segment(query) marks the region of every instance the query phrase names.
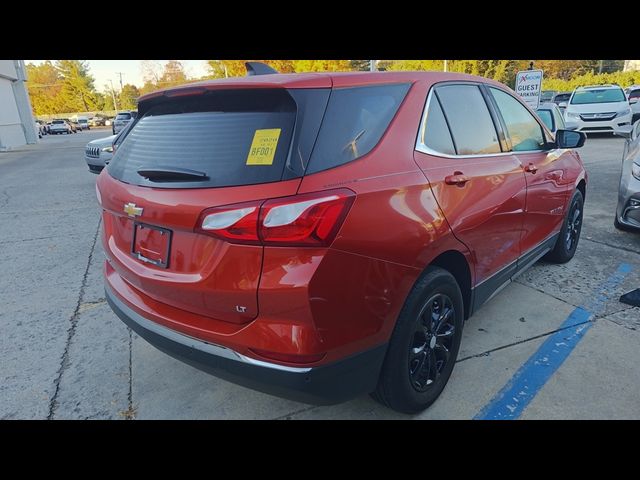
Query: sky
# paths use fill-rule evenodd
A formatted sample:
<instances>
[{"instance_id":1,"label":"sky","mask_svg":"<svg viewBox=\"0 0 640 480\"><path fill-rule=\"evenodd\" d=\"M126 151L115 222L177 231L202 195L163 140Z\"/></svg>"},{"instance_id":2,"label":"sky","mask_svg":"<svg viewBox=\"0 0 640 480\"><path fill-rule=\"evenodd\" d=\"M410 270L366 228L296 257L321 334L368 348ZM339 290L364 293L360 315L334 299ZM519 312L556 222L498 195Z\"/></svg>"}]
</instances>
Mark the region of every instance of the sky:
<instances>
[{"instance_id":1,"label":"sky","mask_svg":"<svg viewBox=\"0 0 640 480\"><path fill-rule=\"evenodd\" d=\"M105 91L105 85L111 80L116 90L120 89L119 83L121 77L115 72L122 72L122 84L131 83L139 87L143 85L143 81L140 60L87 60L91 74L95 80L94 85L98 91ZM207 69L205 60L180 60L185 68L185 71L188 77L200 77L209 73ZM25 63L41 64L45 60L25 60ZM162 66L169 60L158 60Z\"/></svg>"}]
</instances>

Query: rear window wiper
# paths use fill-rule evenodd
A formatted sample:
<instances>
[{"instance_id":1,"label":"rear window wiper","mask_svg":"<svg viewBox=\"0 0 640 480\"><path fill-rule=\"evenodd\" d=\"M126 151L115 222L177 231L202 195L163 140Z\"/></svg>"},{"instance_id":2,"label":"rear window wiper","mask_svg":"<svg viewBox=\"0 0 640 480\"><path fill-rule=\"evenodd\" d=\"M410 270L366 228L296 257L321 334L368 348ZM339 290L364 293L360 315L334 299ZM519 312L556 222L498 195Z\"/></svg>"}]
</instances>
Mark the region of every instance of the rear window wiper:
<instances>
[{"instance_id":1,"label":"rear window wiper","mask_svg":"<svg viewBox=\"0 0 640 480\"><path fill-rule=\"evenodd\" d=\"M185 181L202 181L210 179L205 172L175 167L155 167L153 168L142 168L136 171L137 173L151 181L158 182Z\"/></svg>"}]
</instances>

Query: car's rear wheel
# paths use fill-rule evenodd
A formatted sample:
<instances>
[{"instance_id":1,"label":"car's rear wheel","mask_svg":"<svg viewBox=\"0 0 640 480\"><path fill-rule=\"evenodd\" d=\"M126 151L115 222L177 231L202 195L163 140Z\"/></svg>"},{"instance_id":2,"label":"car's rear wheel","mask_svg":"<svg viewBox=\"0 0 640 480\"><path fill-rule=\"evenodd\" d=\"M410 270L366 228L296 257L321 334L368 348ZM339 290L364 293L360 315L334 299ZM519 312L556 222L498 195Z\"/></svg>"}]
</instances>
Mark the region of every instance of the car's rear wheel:
<instances>
[{"instance_id":1,"label":"car's rear wheel","mask_svg":"<svg viewBox=\"0 0 640 480\"><path fill-rule=\"evenodd\" d=\"M450 377L453 370L459 349L464 319L463 301L460 289L454 277L444 269L437 267L429 267L423 277L416 285L408 297L402 310L391 338L376 390L372 394L373 398L385 405L400 412L411 414L417 413L427 408L439 397Z\"/></svg>"},{"instance_id":2,"label":"car's rear wheel","mask_svg":"<svg viewBox=\"0 0 640 480\"><path fill-rule=\"evenodd\" d=\"M555 263L565 263L572 259L576 251L580 236L583 217L583 206L584 202L581 190L576 190L573 194L560 233L553 250L548 253L544 258Z\"/></svg>"}]
</instances>

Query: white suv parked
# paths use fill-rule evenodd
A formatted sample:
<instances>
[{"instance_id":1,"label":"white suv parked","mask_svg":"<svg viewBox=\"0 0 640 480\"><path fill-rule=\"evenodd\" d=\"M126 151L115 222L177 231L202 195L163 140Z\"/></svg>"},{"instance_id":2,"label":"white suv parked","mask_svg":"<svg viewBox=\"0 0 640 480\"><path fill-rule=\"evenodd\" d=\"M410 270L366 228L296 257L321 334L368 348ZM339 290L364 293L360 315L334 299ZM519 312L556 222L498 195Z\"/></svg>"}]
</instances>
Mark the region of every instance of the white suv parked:
<instances>
[{"instance_id":1,"label":"white suv parked","mask_svg":"<svg viewBox=\"0 0 640 480\"><path fill-rule=\"evenodd\" d=\"M574 122L579 126L575 129L586 133L605 132L614 132L624 126L631 124L632 112L624 91L617 85L583 86L576 88L573 92L565 110L565 121Z\"/></svg>"}]
</instances>

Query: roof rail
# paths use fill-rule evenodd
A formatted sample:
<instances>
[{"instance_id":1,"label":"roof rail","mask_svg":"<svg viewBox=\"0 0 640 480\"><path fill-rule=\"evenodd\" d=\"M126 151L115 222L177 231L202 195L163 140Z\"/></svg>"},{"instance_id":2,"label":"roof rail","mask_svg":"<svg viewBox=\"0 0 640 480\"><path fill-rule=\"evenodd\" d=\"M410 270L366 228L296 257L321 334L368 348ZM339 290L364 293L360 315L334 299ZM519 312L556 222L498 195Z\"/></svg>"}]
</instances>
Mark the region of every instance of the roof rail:
<instances>
[{"instance_id":1,"label":"roof rail","mask_svg":"<svg viewBox=\"0 0 640 480\"><path fill-rule=\"evenodd\" d=\"M245 66L247 70L247 76L259 75L274 74L280 73L279 72L266 64L262 62L245 62Z\"/></svg>"}]
</instances>

